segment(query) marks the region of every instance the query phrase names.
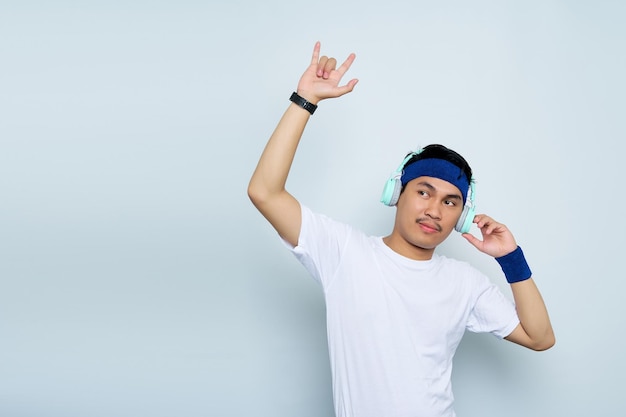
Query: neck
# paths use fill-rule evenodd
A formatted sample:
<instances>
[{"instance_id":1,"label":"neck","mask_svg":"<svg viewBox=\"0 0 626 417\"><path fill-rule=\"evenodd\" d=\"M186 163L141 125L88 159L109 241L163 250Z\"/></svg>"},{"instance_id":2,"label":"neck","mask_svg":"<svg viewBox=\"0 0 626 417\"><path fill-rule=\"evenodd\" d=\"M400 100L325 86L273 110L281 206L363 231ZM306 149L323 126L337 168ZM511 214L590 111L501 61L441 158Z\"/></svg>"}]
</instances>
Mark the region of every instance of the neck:
<instances>
[{"instance_id":1,"label":"neck","mask_svg":"<svg viewBox=\"0 0 626 417\"><path fill-rule=\"evenodd\" d=\"M397 235L392 233L392 234L383 238L383 242L391 249L400 255L413 260L423 261L432 259L435 248L425 248L414 245Z\"/></svg>"}]
</instances>

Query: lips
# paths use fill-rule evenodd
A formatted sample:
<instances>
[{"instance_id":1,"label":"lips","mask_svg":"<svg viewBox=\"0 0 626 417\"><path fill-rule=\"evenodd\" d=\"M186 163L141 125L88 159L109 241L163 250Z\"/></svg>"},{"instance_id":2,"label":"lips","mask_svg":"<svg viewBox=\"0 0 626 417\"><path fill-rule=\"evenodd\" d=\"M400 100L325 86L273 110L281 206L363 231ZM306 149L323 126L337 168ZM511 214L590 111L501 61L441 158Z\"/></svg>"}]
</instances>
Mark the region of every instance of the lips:
<instances>
[{"instance_id":1,"label":"lips","mask_svg":"<svg viewBox=\"0 0 626 417\"><path fill-rule=\"evenodd\" d=\"M418 219L417 221L416 221L422 230L427 233L436 233L441 231L441 227L438 224Z\"/></svg>"}]
</instances>

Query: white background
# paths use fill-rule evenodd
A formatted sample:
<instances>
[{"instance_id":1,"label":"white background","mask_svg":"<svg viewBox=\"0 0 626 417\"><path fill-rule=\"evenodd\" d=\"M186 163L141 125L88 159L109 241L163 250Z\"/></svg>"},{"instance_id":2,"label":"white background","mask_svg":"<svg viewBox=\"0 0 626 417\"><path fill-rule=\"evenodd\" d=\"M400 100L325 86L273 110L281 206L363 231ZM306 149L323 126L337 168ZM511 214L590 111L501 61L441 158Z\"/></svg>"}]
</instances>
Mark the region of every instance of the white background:
<instances>
[{"instance_id":1,"label":"white background","mask_svg":"<svg viewBox=\"0 0 626 417\"><path fill-rule=\"evenodd\" d=\"M344 59L352 51L358 56L346 79L360 78L353 94L321 103L304 136L287 186L305 205L378 236L390 232L394 211L377 202L385 180L407 151L431 143L442 143L464 154L475 171L477 208L508 224L526 253L553 320L558 345L539 354L486 335L467 334L456 355L454 381L458 416L605 416L623 413L624 337L624 184L626 7L619 1L316 1L70 1L38 2L13 0L0 3L0 415L9 417L194 416L331 417L332 406L322 293L245 196L247 183L263 148L309 60L315 40L322 41L322 52ZM470 261L508 291L497 265L454 234L440 249L441 253Z\"/></svg>"}]
</instances>

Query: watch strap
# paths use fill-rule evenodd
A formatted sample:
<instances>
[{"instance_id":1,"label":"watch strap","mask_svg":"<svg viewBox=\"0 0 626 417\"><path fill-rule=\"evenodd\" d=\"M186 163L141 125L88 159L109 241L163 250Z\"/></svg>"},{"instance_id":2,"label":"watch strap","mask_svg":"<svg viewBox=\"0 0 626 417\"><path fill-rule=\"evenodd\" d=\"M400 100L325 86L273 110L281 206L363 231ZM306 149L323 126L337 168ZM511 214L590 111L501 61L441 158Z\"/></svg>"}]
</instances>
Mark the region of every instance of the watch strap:
<instances>
[{"instance_id":1,"label":"watch strap","mask_svg":"<svg viewBox=\"0 0 626 417\"><path fill-rule=\"evenodd\" d=\"M290 97L290 101L301 107L306 110L312 115L315 111L317 109L317 105L314 104L308 101L299 95L298 96L297 92L293 92L291 96Z\"/></svg>"}]
</instances>

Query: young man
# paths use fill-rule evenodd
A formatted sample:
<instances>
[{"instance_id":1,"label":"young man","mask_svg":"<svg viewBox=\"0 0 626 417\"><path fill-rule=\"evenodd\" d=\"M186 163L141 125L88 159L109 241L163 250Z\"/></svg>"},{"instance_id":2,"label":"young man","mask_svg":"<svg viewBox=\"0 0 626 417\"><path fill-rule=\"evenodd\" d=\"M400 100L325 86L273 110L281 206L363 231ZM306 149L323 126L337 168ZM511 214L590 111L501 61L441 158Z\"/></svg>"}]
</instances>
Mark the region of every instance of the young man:
<instances>
[{"instance_id":1,"label":"young man","mask_svg":"<svg viewBox=\"0 0 626 417\"><path fill-rule=\"evenodd\" d=\"M397 208L393 231L386 237L373 237L312 211L298 202L284 187L299 142L306 124L321 100L341 96L352 91L358 80L353 79L343 86L338 85L356 57L352 53L338 69L336 59L320 55L319 41L314 48L311 63L302 76L290 104L268 142L249 184L248 193L253 203L288 245L299 260L323 287L327 312L328 340L332 373L335 410L338 417L455 417L451 384L452 357L465 331L485 332L535 350L549 349L555 341L547 311L521 250L506 226L485 215L473 213L472 169L459 154L441 145L431 145L406 157L395 176L387 182L381 201ZM446 258L435 253L435 249L456 228L478 250L497 259L511 287L515 303L507 299L487 277L466 263ZM472 221L482 233L482 241L466 232Z\"/></svg>"}]
</instances>

